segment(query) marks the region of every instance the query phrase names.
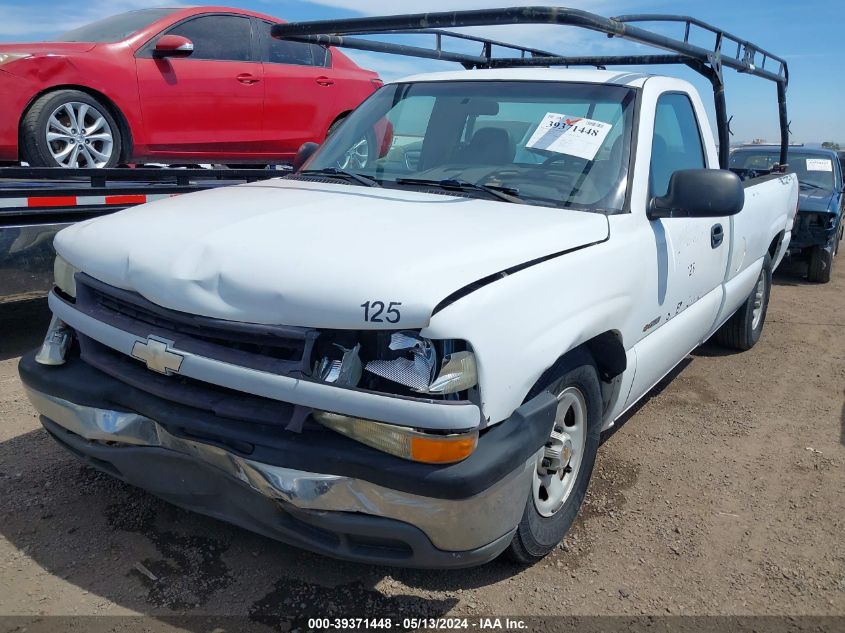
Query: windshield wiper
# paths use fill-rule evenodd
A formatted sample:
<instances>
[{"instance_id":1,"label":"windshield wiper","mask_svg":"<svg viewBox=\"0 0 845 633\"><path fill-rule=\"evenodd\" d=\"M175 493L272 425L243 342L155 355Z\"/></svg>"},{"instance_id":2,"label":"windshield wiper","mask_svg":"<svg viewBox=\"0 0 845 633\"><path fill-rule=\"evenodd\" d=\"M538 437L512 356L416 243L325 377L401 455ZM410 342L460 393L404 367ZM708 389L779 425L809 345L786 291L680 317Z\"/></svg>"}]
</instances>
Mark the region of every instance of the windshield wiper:
<instances>
[{"instance_id":1,"label":"windshield wiper","mask_svg":"<svg viewBox=\"0 0 845 633\"><path fill-rule=\"evenodd\" d=\"M299 171L299 175L327 176L341 178L349 180L353 180L359 184L369 187L378 187L382 186L376 180L358 173L352 172L337 168L326 168L322 169Z\"/></svg>"},{"instance_id":2,"label":"windshield wiper","mask_svg":"<svg viewBox=\"0 0 845 633\"><path fill-rule=\"evenodd\" d=\"M813 183L805 182L799 182L799 188L802 187L810 187L814 189L822 190L826 190L824 187L817 185Z\"/></svg>"},{"instance_id":3,"label":"windshield wiper","mask_svg":"<svg viewBox=\"0 0 845 633\"><path fill-rule=\"evenodd\" d=\"M524 200L518 196L519 190L515 188L497 185L476 183L457 179L446 179L440 180L405 178L400 178L395 181L398 184L433 186L447 190L468 191L466 190L480 191L484 192L496 198L510 203L521 204L525 204Z\"/></svg>"}]
</instances>

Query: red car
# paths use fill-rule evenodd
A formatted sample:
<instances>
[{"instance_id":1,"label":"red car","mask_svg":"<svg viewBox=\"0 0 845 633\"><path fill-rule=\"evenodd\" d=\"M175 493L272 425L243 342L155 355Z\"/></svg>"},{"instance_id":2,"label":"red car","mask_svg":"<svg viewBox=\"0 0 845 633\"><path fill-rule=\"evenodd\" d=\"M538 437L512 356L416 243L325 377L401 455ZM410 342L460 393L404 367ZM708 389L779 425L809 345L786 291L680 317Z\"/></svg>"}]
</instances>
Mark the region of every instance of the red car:
<instances>
[{"instance_id":1,"label":"red car","mask_svg":"<svg viewBox=\"0 0 845 633\"><path fill-rule=\"evenodd\" d=\"M156 8L122 13L66 33L54 42L0 45L0 101L4 115L0 119L0 162L25 161L34 166L107 167L133 162L186 162L269 163L290 160L303 142L323 140L331 128L382 84L376 73L360 68L340 51L323 46L272 39L269 31L276 18L238 9L197 7L180 9Z\"/></svg>"}]
</instances>

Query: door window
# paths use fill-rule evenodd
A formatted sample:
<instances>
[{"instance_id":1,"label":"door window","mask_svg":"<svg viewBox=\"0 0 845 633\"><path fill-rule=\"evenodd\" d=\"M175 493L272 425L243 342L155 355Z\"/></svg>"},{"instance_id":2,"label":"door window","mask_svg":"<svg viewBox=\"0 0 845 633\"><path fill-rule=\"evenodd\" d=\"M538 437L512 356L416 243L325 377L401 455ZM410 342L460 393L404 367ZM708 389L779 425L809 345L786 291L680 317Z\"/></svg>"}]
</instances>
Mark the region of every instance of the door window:
<instances>
[{"instance_id":1,"label":"door window","mask_svg":"<svg viewBox=\"0 0 845 633\"><path fill-rule=\"evenodd\" d=\"M167 33L180 36L190 39L194 46L194 51L187 59L196 60L251 61L251 23L249 18L244 16L222 15L208 15L192 19L176 26Z\"/></svg>"},{"instance_id":2,"label":"door window","mask_svg":"<svg viewBox=\"0 0 845 633\"><path fill-rule=\"evenodd\" d=\"M329 52L325 47L315 44L276 39L271 36L270 31L272 24L268 22L262 22L263 27L262 38L262 61L272 63L325 67L329 65Z\"/></svg>"},{"instance_id":3,"label":"door window","mask_svg":"<svg viewBox=\"0 0 845 633\"><path fill-rule=\"evenodd\" d=\"M674 172L679 170L705 168L704 149L697 121L692 104L686 94L670 93L661 96L657 102L651 161L651 195L657 197L667 194L670 178Z\"/></svg>"}]
</instances>

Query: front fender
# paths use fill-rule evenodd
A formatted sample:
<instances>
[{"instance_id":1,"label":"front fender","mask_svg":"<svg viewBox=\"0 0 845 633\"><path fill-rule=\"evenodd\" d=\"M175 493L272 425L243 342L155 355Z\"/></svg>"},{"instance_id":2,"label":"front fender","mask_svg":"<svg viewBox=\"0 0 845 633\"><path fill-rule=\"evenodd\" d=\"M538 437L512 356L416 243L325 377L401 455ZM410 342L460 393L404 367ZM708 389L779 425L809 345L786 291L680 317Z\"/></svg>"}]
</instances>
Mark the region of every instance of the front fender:
<instances>
[{"instance_id":1,"label":"front fender","mask_svg":"<svg viewBox=\"0 0 845 633\"><path fill-rule=\"evenodd\" d=\"M482 413L491 424L507 418L524 400L529 391L545 371L563 354L599 334L612 330L620 333L624 342L632 307L632 293L628 290L637 284L633 271L620 270L612 265L614 247L605 242L536 265L482 287L434 315L423 335L433 338L461 338L469 342L477 356Z\"/></svg>"}]
</instances>

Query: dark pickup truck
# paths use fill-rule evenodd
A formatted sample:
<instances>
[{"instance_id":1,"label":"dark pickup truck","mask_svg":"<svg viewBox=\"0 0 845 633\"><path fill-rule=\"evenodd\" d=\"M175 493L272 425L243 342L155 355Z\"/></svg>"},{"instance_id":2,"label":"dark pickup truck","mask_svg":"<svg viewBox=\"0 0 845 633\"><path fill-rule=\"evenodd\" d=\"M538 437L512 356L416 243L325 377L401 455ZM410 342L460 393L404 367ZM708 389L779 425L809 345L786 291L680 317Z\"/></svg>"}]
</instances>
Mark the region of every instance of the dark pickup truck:
<instances>
[{"instance_id":1,"label":"dark pickup truck","mask_svg":"<svg viewBox=\"0 0 845 633\"><path fill-rule=\"evenodd\" d=\"M789 251L789 256L801 258L808 262L808 280L825 284L830 280L834 258L843 235L842 215L845 210L845 186L843 182L843 170L837 153L831 150L800 147L790 147L788 154L788 172L797 174L800 186L799 210L793 228ZM754 145L733 149L730 159L730 168L740 174L751 177L770 171L779 161L779 147Z\"/></svg>"}]
</instances>

